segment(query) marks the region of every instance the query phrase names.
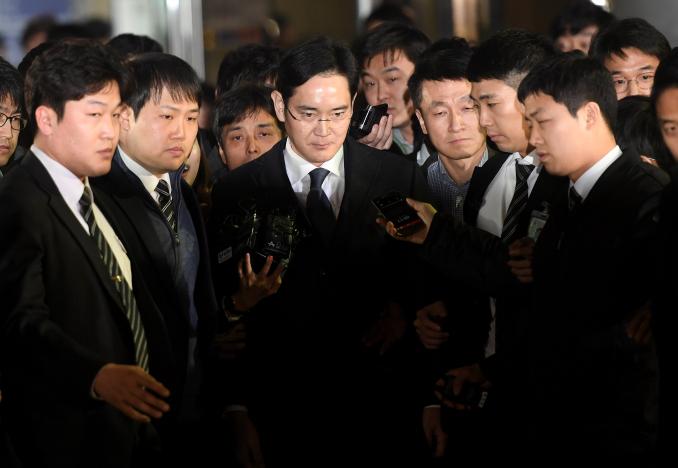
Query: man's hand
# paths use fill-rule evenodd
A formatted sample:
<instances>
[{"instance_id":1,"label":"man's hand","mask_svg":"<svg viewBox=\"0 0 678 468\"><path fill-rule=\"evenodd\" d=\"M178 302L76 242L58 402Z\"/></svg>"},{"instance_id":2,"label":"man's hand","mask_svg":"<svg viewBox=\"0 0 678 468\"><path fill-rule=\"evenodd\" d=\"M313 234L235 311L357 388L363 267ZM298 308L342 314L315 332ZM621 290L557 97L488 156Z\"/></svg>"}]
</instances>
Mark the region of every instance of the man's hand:
<instances>
[{"instance_id":1,"label":"man's hand","mask_svg":"<svg viewBox=\"0 0 678 468\"><path fill-rule=\"evenodd\" d=\"M96 375L93 385L93 389L96 395L135 421L147 423L151 421L150 417L159 418L170 409L168 404L159 397L166 398L170 395L169 390L138 366L114 364L110 363L102 367Z\"/></svg>"},{"instance_id":2,"label":"man's hand","mask_svg":"<svg viewBox=\"0 0 678 468\"><path fill-rule=\"evenodd\" d=\"M440 406L432 406L424 408L422 416L423 431L429 446L434 451L434 457L439 458L444 456L447 444L448 435L444 431L442 428L441 419L441 410Z\"/></svg>"},{"instance_id":3,"label":"man's hand","mask_svg":"<svg viewBox=\"0 0 678 468\"><path fill-rule=\"evenodd\" d=\"M408 236L403 236L398 233L391 221L388 221L383 218L377 218L376 222L384 228L393 238L417 244L423 244L424 240L425 240L434 216L437 212L433 206L427 203L420 202L406 197L406 202L415 210L424 223L423 227L414 233Z\"/></svg>"},{"instance_id":4,"label":"man's hand","mask_svg":"<svg viewBox=\"0 0 678 468\"><path fill-rule=\"evenodd\" d=\"M407 322L404 318L402 308L397 304L392 302L387 305L383 316L379 318L362 341L366 348L374 348L379 347L379 354L383 355L403 337L407 328Z\"/></svg>"},{"instance_id":5,"label":"man's hand","mask_svg":"<svg viewBox=\"0 0 678 468\"><path fill-rule=\"evenodd\" d=\"M455 396L460 395L464 386L469 384L478 385L482 388L486 389L490 387L491 383L487 380L478 363L450 370L445 374L455 376L452 385L452 391ZM435 385L436 389L434 392L436 396L442 403L451 408L459 410L468 410L472 409L466 405L445 398L438 389L442 388L445 384L445 378L440 378Z\"/></svg>"},{"instance_id":6,"label":"man's hand","mask_svg":"<svg viewBox=\"0 0 678 468\"><path fill-rule=\"evenodd\" d=\"M246 411L230 411L224 414L224 419L227 423L234 438L235 448L235 454L237 466L243 468L264 468L264 463L257 431L248 414Z\"/></svg>"},{"instance_id":7,"label":"man's hand","mask_svg":"<svg viewBox=\"0 0 678 468\"><path fill-rule=\"evenodd\" d=\"M238 265L238 270L240 281L240 285L239 289L234 296L234 300L236 307L239 311L244 311L253 307L261 300L277 292L282 283L282 274L284 267L281 262L271 274L270 271L273 261L273 257L269 256L261 270L257 274L252 270L250 255L248 252Z\"/></svg>"},{"instance_id":8,"label":"man's hand","mask_svg":"<svg viewBox=\"0 0 678 468\"><path fill-rule=\"evenodd\" d=\"M651 325L651 318L650 305L649 302L635 311L633 313L630 318L626 323L626 330L628 337L641 347L649 344L652 338Z\"/></svg>"},{"instance_id":9,"label":"man's hand","mask_svg":"<svg viewBox=\"0 0 678 468\"><path fill-rule=\"evenodd\" d=\"M428 305L416 312L417 317L414 323L415 328L424 347L431 350L439 349L441 345L447 341L449 337L449 333L443 330L441 323L448 315L447 309L442 301L438 301Z\"/></svg>"},{"instance_id":10,"label":"man's hand","mask_svg":"<svg viewBox=\"0 0 678 468\"><path fill-rule=\"evenodd\" d=\"M528 284L533 282L533 274L532 265L534 246L534 241L529 238L524 238L514 241L509 247L509 255L511 258L507 263L513 274L521 283Z\"/></svg>"},{"instance_id":11,"label":"man's hand","mask_svg":"<svg viewBox=\"0 0 678 468\"><path fill-rule=\"evenodd\" d=\"M390 148L392 144L392 134L393 116L389 114L381 117L379 124L375 124L369 133L358 141L358 142L377 149L386 150Z\"/></svg>"},{"instance_id":12,"label":"man's hand","mask_svg":"<svg viewBox=\"0 0 678 468\"><path fill-rule=\"evenodd\" d=\"M245 323L241 321L234 326L222 333L217 334L214 341L214 348L219 358L227 360L233 360L238 357L245 347L246 343L246 334Z\"/></svg>"}]
</instances>

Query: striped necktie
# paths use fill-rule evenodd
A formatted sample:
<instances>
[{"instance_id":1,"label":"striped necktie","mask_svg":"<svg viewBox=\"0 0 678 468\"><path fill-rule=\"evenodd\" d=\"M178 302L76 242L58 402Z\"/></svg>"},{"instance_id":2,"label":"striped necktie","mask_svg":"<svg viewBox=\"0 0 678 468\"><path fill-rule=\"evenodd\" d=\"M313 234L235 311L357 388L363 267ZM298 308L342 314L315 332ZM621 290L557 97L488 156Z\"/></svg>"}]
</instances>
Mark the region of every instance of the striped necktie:
<instances>
[{"instance_id":1,"label":"striped necktie","mask_svg":"<svg viewBox=\"0 0 678 468\"><path fill-rule=\"evenodd\" d=\"M516 184L514 194L509 205L503 225L501 237L503 242L507 245L509 245L520 236L519 227L522 213L526 206L528 198L528 187L527 180L534 166L529 164L520 164L517 160L515 165L516 173Z\"/></svg>"},{"instance_id":2,"label":"striped necktie","mask_svg":"<svg viewBox=\"0 0 678 468\"><path fill-rule=\"evenodd\" d=\"M102 260L116 289L119 294L128 320L131 328L135 350L136 363L148 372L148 351L145 333L133 292L123 276L119 265L109 245L95 220L92 208L92 195L89 187L85 186L83 194L79 201L81 213L89 227L90 235L96 243Z\"/></svg>"},{"instance_id":3,"label":"striped necktie","mask_svg":"<svg viewBox=\"0 0 678 468\"><path fill-rule=\"evenodd\" d=\"M159 194L158 202L162 212L171 228L176 233L177 228L175 215L172 203L169 185L166 181L161 179L159 180L155 190Z\"/></svg>"}]
</instances>

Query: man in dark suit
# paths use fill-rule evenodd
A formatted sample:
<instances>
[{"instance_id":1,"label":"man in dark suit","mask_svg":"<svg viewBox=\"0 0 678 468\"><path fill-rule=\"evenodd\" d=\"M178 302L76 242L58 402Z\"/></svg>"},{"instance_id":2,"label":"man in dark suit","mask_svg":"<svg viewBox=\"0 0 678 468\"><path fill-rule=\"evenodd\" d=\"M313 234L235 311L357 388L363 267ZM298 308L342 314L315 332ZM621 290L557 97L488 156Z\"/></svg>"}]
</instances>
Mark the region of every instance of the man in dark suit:
<instances>
[{"instance_id":1,"label":"man in dark suit","mask_svg":"<svg viewBox=\"0 0 678 468\"><path fill-rule=\"evenodd\" d=\"M276 90L272 95L278 118L284 122L288 137L263 156L235 170L216 185L213 191L212 239L219 243L219 232L231 227L245 207L254 205L261 220L272 212L295 218L297 229L304 232L294 251L278 293L262 301L244 317L248 324L246 400L250 418L260 435L266 466L332 466L360 462L388 464L415 440L415 421L406 421L413 433L406 433L400 387L384 385L385 380L394 376L389 366L398 363L397 344L388 349L401 335L406 323L395 306L388 308L389 302L411 293L413 287L405 281L415 272L407 258L408 250L395 252L401 245L394 243L373 223L378 214L371 200L392 191L425 196L424 181L418 168L402 158L364 146L347 137L357 79L356 65L349 50L323 37L291 49L281 61ZM215 265L238 246L223 240L215 250ZM379 339L364 340L375 324L381 325Z\"/></svg>"},{"instance_id":2,"label":"man in dark suit","mask_svg":"<svg viewBox=\"0 0 678 468\"><path fill-rule=\"evenodd\" d=\"M147 461L157 441L150 418L158 418L170 408L163 400L169 396L168 390L148 373L155 367L155 330L162 325L151 300L146 296L140 276L113 229L114 219L100 210L87 178L108 172L119 134L120 89L124 89L126 71L104 46L80 42L57 44L36 59L26 79L26 102L38 130L31 151L5 179L0 190L0 239L4 248L0 256L0 291L4 304L0 318L2 330L3 415L13 445L24 466L126 466Z\"/></svg>"},{"instance_id":3,"label":"man in dark suit","mask_svg":"<svg viewBox=\"0 0 678 468\"><path fill-rule=\"evenodd\" d=\"M204 227L196 197L181 177L184 162L197 135L201 92L200 81L189 64L175 56L161 53L150 53L131 59L129 66L135 85L121 113L121 129L120 144L114 157L110 174L91 180L95 191L118 220L117 227L131 257L136 261L163 316L167 332L163 366L164 380L172 393L171 402L172 409L157 425L163 440L163 449L167 458L177 462L205 463L209 453L207 447L215 434L214 424L220 414L217 397L224 375L215 368L213 345L219 319L223 314L215 299Z\"/></svg>"},{"instance_id":4,"label":"man in dark suit","mask_svg":"<svg viewBox=\"0 0 678 468\"><path fill-rule=\"evenodd\" d=\"M524 366L528 372L524 385L525 399L524 415L529 427L528 438L535 455L546 456L554 454L608 456L652 455L656 424L656 377L654 349L638 345L626 335L626 320L650 298L654 245L657 241L657 214L663 184L656 168L622 155L611 130L617 113L614 88L605 69L593 59L574 54L553 58L536 67L522 82L518 92L531 128L530 141L548 172L569 178L570 184L567 202L555 205L533 251L533 271L520 275L523 281L534 279L533 304L527 316ZM449 260L460 257L479 266L466 276L491 290L512 287L506 265L490 261L498 256L506 260L509 252L498 240L435 215L427 205L414 203L430 230L417 233L417 240L423 242L426 258L438 265L447 263L448 272L460 267ZM480 385L487 380L480 367L456 374L458 387L470 381Z\"/></svg>"}]
</instances>

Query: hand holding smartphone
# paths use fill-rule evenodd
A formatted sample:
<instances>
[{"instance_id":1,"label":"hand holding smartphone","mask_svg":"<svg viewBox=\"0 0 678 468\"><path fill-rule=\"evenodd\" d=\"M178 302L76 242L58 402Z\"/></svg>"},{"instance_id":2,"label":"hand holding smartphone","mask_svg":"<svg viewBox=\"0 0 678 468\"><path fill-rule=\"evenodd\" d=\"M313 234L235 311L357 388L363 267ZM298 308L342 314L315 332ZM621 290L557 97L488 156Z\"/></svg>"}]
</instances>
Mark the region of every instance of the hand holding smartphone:
<instances>
[{"instance_id":1,"label":"hand holding smartphone","mask_svg":"<svg viewBox=\"0 0 678 468\"><path fill-rule=\"evenodd\" d=\"M413 208L408 205L403 194L396 192L391 192L383 196L378 197L372 200L373 203L385 219L392 222L397 232L401 236L409 236L424 227L424 223Z\"/></svg>"}]
</instances>

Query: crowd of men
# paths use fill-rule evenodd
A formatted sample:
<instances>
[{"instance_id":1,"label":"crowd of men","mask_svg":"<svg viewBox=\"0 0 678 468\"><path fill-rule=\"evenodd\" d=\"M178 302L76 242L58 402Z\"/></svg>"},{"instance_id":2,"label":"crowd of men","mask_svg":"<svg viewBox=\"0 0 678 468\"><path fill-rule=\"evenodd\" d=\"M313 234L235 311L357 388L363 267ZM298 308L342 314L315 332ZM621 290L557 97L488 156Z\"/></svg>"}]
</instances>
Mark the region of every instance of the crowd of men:
<instances>
[{"instance_id":1,"label":"crowd of men","mask_svg":"<svg viewBox=\"0 0 678 468\"><path fill-rule=\"evenodd\" d=\"M674 158L678 161L678 53L655 27L639 18L616 20L599 8L579 5L554 22L552 40L527 31L508 28L474 47L459 36L433 41L407 21L384 21L366 31L351 47L322 36L286 50L250 44L227 54L220 66L211 118L200 127L205 89L192 67L148 38L127 34L104 43L71 39L45 43L29 52L18 69L0 58L0 343L0 463L3 467L184 466L330 466L419 467L520 460L528 466L556 464L589 456L649 467L671 454L674 362L670 355L678 275L678 191L671 179ZM388 106L388 113L360 136L348 136L362 103ZM406 228L375 200L386 197L415 213L420 222Z\"/></svg>"}]
</instances>

